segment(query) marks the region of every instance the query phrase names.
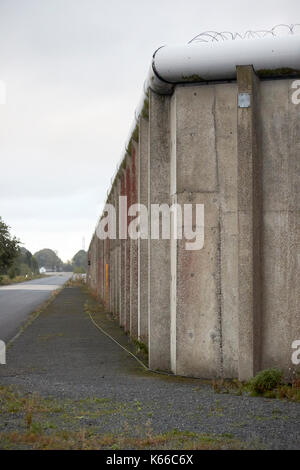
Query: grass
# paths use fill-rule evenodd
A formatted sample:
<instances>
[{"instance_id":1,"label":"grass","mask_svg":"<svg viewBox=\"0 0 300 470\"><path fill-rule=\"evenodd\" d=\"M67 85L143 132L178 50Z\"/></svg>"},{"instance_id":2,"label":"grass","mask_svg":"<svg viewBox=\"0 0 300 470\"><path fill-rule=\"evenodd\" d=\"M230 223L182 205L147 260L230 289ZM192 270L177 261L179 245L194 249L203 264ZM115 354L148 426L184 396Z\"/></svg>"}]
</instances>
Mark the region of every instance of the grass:
<instances>
[{"instance_id":1,"label":"grass","mask_svg":"<svg viewBox=\"0 0 300 470\"><path fill-rule=\"evenodd\" d=\"M0 415L14 413L23 413L26 418L26 422L28 425L29 420L28 416L33 414L48 413L57 412L62 410L57 401L53 399L46 399L39 396L35 394L25 394L15 389L11 386L0 386Z\"/></svg>"},{"instance_id":2,"label":"grass","mask_svg":"<svg viewBox=\"0 0 300 470\"><path fill-rule=\"evenodd\" d=\"M45 434L40 427L38 429L23 433L17 432L6 433L0 435L0 442L2 449L22 449L47 450L117 450L132 449L136 450L145 449L174 450L238 450L246 449L242 442L227 435L222 436L194 433L186 431L172 431L162 434L150 436L144 438L132 437L127 437L123 435L106 434L98 435L86 429L74 432L59 431Z\"/></svg>"},{"instance_id":3,"label":"grass","mask_svg":"<svg viewBox=\"0 0 300 470\"><path fill-rule=\"evenodd\" d=\"M266 369L259 372L253 379L249 381L249 387L253 394L264 394L272 391L276 389L282 385L283 376L282 372L274 368L272 369Z\"/></svg>"},{"instance_id":4,"label":"grass","mask_svg":"<svg viewBox=\"0 0 300 470\"><path fill-rule=\"evenodd\" d=\"M1 276L0 281L0 286L4 286L13 284L20 283L28 281L43 278L47 276L44 274L37 274L35 275L28 275L27 277L24 275L20 275L13 278L12 279L8 276L7 275Z\"/></svg>"},{"instance_id":5,"label":"grass","mask_svg":"<svg viewBox=\"0 0 300 470\"><path fill-rule=\"evenodd\" d=\"M132 339L132 341L135 345L137 349L136 353L138 354L138 353L142 352L145 357L147 364L148 362L148 348L142 341L138 340Z\"/></svg>"},{"instance_id":6,"label":"grass","mask_svg":"<svg viewBox=\"0 0 300 470\"><path fill-rule=\"evenodd\" d=\"M299 373L294 373L292 379L289 381L284 381L283 374L278 370L273 368L261 371L252 379L245 383L243 383L237 380L226 380L222 379L213 381L212 384L215 393L228 393L237 395L250 394L251 396L268 398L283 399L294 402L300 403L300 377Z\"/></svg>"},{"instance_id":7,"label":"grass","mask_svg":"<svg viewBox=\"0 0 300 470\"><path fill-rule=\"evenodd\" d=\"M120 403L105 397L92 397L79 400L44 398L36 394L30 394L22 393L13 387L7 387L1 386L0 391L0 449L71 449L115 449L201 449L205 450L226 449L245 449L245 444L235 438L232 434L216 435L199 433L174 429L164 433L154 433L151 426L151 420L145 418L141 427L129 426L127 421L123 421L119 431L113 433L101 432L101 426L95 427L97 422L105 429L105 416L112 414L116 416L116 422L120 422L122 415L125 419L130 412L134 414L142 412L141 404L136 400L131 403ZM87 425L91 419L95 421L93 426Z\"/></svg>"}]
</instances>

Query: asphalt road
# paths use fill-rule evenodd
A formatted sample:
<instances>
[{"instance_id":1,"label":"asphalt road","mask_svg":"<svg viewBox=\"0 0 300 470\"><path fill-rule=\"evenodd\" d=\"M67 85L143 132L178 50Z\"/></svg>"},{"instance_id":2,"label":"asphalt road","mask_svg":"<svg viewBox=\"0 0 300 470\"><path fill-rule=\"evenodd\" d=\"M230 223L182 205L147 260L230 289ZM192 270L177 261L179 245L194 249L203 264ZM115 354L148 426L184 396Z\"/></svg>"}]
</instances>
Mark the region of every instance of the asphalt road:
<instances>
[{"instance_id":1,"label":"asphalt road","mask_svg":"<svg viewBox=\"0 0 300 470\"><path fill-rule=\"evenodd\" d=\"M7 342L14 337L22 324L35 309L50 297L52 291L60 287L71 277L72 273L58 273L60 274L50 275L44 278L6 286L0 287L0 340Z\"/></svg>"}]
</instances>

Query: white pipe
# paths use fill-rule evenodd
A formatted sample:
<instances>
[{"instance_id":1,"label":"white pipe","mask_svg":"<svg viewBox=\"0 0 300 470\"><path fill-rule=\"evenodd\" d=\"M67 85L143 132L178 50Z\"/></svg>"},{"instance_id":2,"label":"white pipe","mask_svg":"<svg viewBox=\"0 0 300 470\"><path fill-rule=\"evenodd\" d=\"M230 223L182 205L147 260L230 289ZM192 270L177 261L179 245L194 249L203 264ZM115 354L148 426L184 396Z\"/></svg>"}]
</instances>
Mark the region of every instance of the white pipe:
<instances>
[{"instance_id":1,"label":"white pipe","mask_svg":"<svg viewBox=\"0 0 300 470\"><path fill-rule=\"evenodd\" d=\"M274 71L274 75L279 74L280 69L290 69L300 73L300 34L290 34L285 36L257 38L237 40L227 40L207 42L192 42L186 45L164 46L158 49L153 55L152 61L144 87L141 99L135 113L135 117L130 129L125 148L127 148L142 111L148 88L161 95L172 94L175 84L220 80L230 80L236 78L236 66L241 65L253 65L256 72L264 70L269 71ZM121 162L124 158L125 154L122 154ZM115 174L118 172L119 164ZM109 188L107 195L111 192ZM112 179L112 185L114 179L115 175Z\"/></svg>"},{"instance_id":2,"label":"white pipe","mask_svg":"<svg viewBox=\"0 0 300 470\"><path fill-rule=\"evenodd\" d=\"M274 71L278 69L287 68L300 71L300 35L290 35L283 37L278 37L241 40L228 40L212 42L194 43L176 46L166 46L157 50L153 57L152 65L147 82L149 87L158 94L170 94L175 84L182 83L232 79L236 79L236 65L253 65L255 71L266 70Z\"/></svg>"}]
</instances>

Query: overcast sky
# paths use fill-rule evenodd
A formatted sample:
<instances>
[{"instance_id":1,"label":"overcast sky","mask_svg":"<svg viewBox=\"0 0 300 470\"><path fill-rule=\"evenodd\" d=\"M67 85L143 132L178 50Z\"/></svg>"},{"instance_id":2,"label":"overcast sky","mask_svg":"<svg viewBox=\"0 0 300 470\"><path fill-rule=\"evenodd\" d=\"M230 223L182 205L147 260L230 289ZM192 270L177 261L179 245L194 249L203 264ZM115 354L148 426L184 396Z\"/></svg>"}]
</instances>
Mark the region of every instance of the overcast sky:
<instances>
[{"instance_id":1,"label":"overcast sky","mask_svg":"<svg viewBox=\"0 0 300 470\"><path fill-rule=\"evenodd\" d=\"M183 0L0 0L0 80L5 81L7 88L7 103L0 106L0 215L32 253L45 247L55 249L63 260L70 259L82 246L83 236L87 248L108 189L111 177L121 156L153 51L162 44L185 43L197 34L206 30L243 32L249 29L269 29L277 23L300 23L300 0Z\"/></svg>"}]
</instances>

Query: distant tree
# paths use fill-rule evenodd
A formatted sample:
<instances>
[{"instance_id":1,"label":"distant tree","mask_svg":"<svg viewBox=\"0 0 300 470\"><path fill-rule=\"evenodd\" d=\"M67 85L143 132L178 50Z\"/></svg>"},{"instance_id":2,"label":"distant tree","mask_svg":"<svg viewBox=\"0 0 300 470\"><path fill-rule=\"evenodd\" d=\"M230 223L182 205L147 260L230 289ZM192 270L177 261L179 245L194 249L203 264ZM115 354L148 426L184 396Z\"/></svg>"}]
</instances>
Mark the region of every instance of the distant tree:
<instances>
[{"instance_id":1,"label":"distant tree","mask_svg":"<svg viewBox=\"0 0 300 470\"><path fill-rule=\"evenodd\" d=\"M79 268L82 270L80 272L86 273L87 263L87 252L84 250L79 250L74 256L72 260L72 264L74 269L74 272L79 272L75 270Z\"/></svg>"},{"instance_id":2,"label":"distant tree","mask_svg":"<svg viewBox=\"0 0 300 470\"><path fill-rule=\"evenodd\" d=\"M13 265L15 259L20 252L20 241L16 237L12 237L9 231L9 227L4 223L0 216L0 274L5 274L9 268Z\"/></svg>"},{"instance_id":3,"label":"distant tree","mask_svg":"<svg viewBox=\"0 0 300 470\"><path fill-rule=\"evenodd\" d=\"M28 249L21 247L20 251L17 257L15 258L13 263L7 272L10 278L14 278L16 276L21 275L23 276L28 275L39 274L39 268L38 263L36 259Z\"/></svg>"},{"instance_id":4,"label":"distant tree","mask_svg":"<svg viewBox=\"0 0 300 470\"><path fill-rule=\"evenodd\" d=\"M49 249L46 248L39 251L34 254L34 256L38 262L39 268L43 267L47 269L47 270L56 271L61 271L63 268L63 263L62 261L53 250Z\"/></svg>"}]
</instances>

